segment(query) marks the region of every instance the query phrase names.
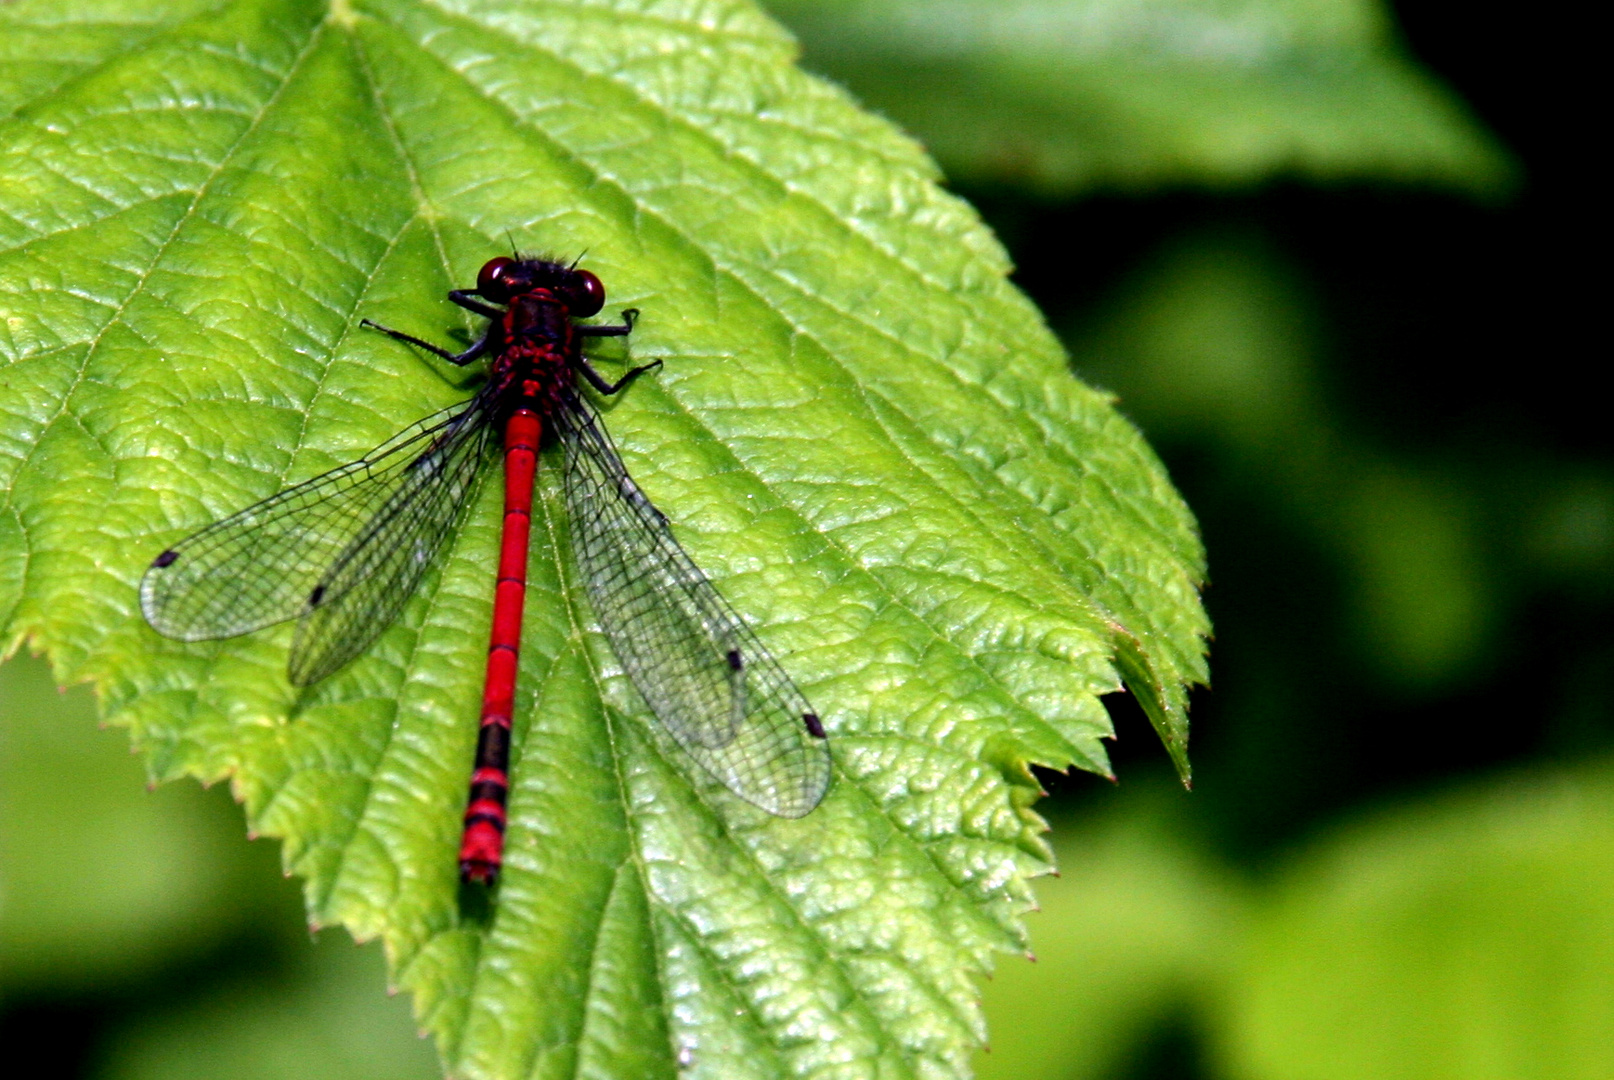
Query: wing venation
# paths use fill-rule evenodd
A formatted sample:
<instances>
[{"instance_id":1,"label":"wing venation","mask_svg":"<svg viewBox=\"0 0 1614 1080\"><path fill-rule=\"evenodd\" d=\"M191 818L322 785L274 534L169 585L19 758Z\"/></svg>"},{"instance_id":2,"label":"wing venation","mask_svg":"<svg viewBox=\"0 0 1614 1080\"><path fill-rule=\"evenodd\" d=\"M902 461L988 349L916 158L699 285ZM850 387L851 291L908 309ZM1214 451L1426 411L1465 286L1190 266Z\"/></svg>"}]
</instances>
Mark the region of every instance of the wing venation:
<instances>
[{"instance_id":1,"label":"wing venation","mask_svg":"<svg viewBox=\"0 0 1614 1080\"><path fill-rule=\"evenodd\" d=\"M578 395L571 395L554 421L566 452L564 489L573 548L580 572L601 627L632 682L676 741L704 768L740 797L781 817L802 817L818 804L829 784L832 761L816 713L788 675L677 542L666 521L632 480L592 407Z\"/></svg>"},{"instance_id":2,"label":"wing venation","mask_svg":"<svg viewBox=\"0 0 1614 1080\"><path fill-rule=\"evenodd\" d=\"M423 419L361 459L294 486L194 533L157 556L141 580L142 613L157 632L178 640L197 641L233 637L295 618L300 619L289 663L290 678L299 686L319 680L361 653L398 614L457 519L473 488L491 440L486 395L479 396Z\"/></svg>"}]
</instances>

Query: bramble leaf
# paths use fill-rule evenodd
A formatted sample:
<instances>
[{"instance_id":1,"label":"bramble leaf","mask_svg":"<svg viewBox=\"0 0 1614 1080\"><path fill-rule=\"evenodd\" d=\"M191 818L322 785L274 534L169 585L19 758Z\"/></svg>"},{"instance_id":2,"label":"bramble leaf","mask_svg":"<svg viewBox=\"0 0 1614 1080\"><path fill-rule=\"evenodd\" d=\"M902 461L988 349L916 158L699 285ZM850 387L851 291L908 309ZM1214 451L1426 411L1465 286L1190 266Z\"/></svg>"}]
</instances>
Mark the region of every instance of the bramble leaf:
<instances>
[{"instance_id":1,"label":"bramble leaf","mask_svg":"<svg viewBox=\"0 0 1614 1080\"><path fill-rule=\"evenodd\" d=\"M742 0L224 2L152 14L119 2L62 10L39 0L0 6L0 314L0 646L32 638L66 681L91 681L159 777L230 778L255 830L283 839L286 864L304 878L311 919L379 938L454 1076L962 1076L983 1033L973 980L998 950L1021 948L1030 877L1049 869L1028 763L1106 772L1104 695L1129 681L1185 765L1184 688L1203 677L1202 553L1191 518L1134 428L1076 379L1034 308L1006 280L1005 254L914 145L792 65L791 39ZM631 344L602 347L601 362L664 360L605 414L629 466L689 549L815 703L831 736L837 774L824 804L799 822L773 818L734 799L665 745L598 634L572 573L552 454L542 468L518 707L506 874L488 912L461 907L454 867L491 605L499 485L488 484L404 615L357 663L306 691L285 680L289 626L226 642L187 645L161 639L139 618L135 584L153 554L211 520L346 461L469 391L468 375L358 327L364 316L440 341L475 327L442 296L511 244L571 257L581 253L611 291L607 311L642 309Z\"/></svg>"}]
</instances>

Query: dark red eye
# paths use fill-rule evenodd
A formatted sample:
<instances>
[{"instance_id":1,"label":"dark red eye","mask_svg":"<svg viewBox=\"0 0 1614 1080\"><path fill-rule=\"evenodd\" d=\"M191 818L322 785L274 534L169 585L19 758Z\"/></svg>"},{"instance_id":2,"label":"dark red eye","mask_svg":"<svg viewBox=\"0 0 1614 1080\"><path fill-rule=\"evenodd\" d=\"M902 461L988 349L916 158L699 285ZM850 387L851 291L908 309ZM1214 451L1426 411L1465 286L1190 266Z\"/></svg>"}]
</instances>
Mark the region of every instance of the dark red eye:
<instances>
[{"instance_id":1,"label":"dark red eye","mask_svg":"<svg viewBox=\"0 0 1614 1080\"><path fill-rule=\"evenodd\" d=\"M511 258L501 256L490 260L479 271L477 282L477 293L485 298L496 303L508 302L509 297L509 288L503 280L506 270L515 263Z\"/></svg>"},{"instance_id":2,"label":"dark red eye","mask_svg":"<svg viewBox=\"0 0 1614 1080\"><path fill-rule=\"evenodd\" d=\"M576 317L587 317L598 313L605 303L605 289L598 277L586 270L574 271L575 279L568 291L568 304L571 314Z\"/></svg>"}]
</instances>

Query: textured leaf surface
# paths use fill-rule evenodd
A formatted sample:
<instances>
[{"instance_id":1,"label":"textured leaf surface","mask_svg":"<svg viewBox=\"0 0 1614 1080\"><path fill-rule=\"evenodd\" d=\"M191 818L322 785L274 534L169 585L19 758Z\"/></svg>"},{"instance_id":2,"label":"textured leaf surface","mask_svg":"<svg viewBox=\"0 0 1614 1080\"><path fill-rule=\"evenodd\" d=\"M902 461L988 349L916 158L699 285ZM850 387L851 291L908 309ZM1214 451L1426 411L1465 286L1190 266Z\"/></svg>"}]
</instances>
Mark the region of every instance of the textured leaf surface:
<instances>
[{"instance_id":1,"label":"textured leaf surface","mask_svg":"<svg viewBox=\"0 0 1614 1080\"><path fill-rule=\"evenodd\" d=\"M92 679L160 777L230 778L257 831L280 837L316 920L380 938L453 1074L478 1077L957 1076L983 1036L972 979L996 950L1020 948L1030 877L1048 869L1027 762L1105 772L1103 694L1127 678L1184 762L1183 688L1203 676L1202 556L1190 517L1134 429L1076 380L1034 309L1006 283L1004 254L913 145L791 66L792 42L748 4L733 0L573 3L240 0L151 13L35 2L0 6L5 98L0 137L0 645L29 637L51 652L62 680ZM468 325L441 297L508 241L589 260L620 306L643 309L631 355L666 362L605 413L629 467L700 563L816 704L832 737L837 773L823 806L799 822L768 817L704 779L659 735L598 635L571 569L554 457L542 469L515 745L507 875L490 912L465 911L456 896L454 857L491 603L498 485L487 485L404 615L361 660L310 689L285 681L289 626L226 642L184 645L159 638L138 617L135 585L153 553L211 520L354 457L468 392L467 375L356 327L364 316L438 339Z\"/></svg>"},{"instance_id":2,"label":"textured leaf surface","mask_svg":"<svg viewBox=\"0 0 1614 1080\"><path fill-rule=\"evenodd\" d=\"M1244 184L1279 175L1425 182L1488 194L1510 184L1513 167L1501 150L1446 89L1405 56L1376 0L772 0L767 4L801 36L808 66L839 80L920 138L952 177L1023 182L1061 193L1098 188L1145 190L1181 183Z\"/></svg>"}]
</instances>

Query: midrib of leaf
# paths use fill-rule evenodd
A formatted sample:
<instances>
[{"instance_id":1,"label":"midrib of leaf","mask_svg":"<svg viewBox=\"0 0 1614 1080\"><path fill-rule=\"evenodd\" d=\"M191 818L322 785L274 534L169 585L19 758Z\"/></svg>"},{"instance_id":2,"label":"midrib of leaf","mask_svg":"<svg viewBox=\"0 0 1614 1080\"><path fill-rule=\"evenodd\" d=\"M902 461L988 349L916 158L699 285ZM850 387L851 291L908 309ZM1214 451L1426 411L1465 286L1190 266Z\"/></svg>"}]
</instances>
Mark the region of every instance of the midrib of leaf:
<instances>
[{"instance_id":1,"label":"midrib of leaf","mask_svg":"<svg viewBox=\"0 0 1614 1080\"><path fill-rule=\"evenodd\" d=\"M554 658L543 656L538 648L524 649L519 698L516 714L520 721L513 740L512 773L516 780L510 799L511 858L507 866L506 903L501 902L497 915L510 911L529 912L531 898L510 891L521 888L522 850L515 838L534 815L529 809L531 787L543 778L524 766L537 719L551 715L546 703L549 689L567 681L568 656L572 667L584 665L591 671L577 616L575 586L560 586L564 569L558 559L553 519L548 499L534 502L542 517L535 520L549 541L535 552L534 564L544 566L544 573L537 583L540 589L553 587L566 624ZM615 777L619 817L611 827L597 829L596 837L623 838L623 851L607 854L605 861L613 865L610 890L598 909L599 921L594 924L589 947L588 988L576 1003L547 999L542 1005L551 1012L562 1012L575 1003L574 1023L560 1042L542 1043L536 1040L518 1054L522 1062L511 1075L537 1076L536 1063L549 1052L559 1050L562 1057L578 1055L585 1036L589 1011L595 1002L594 981L599 944L620 880L621 867L631 861L631 832L625 827L632 814L622 794L620 774ZM446 1061L491 1066L497 1062L465 1046L479 1042L478 1015L497 1025L503 1000L496 986L489 986L489 949L519 948L503 925L505 920L497 916L486 938L472 937L474 952L466 1001L472 1022L441 1027ZM409 980L414 952L396 955L400 977ZM460 539L468 546L479 541L485 548L488 535ZM546 889L548 884L540 880L536 888ZM419 987L430 1000L430 988ZM575 1073L582 1067L579 1055ZM580 910L594 910L584 904Z\"/></svg>"},{"instance_id":2,"label":"midrib of leaf","mask_svg":"<svg viewBox=\"0 0 1614 1080\"><path fill-rule=\"evenodd\" d=\"M522 1060L515 1075L534 1075L534 1064L547 1050L562 1049L575 1055L586 1024L588 1008L595 998L593 982L597 952L612 897L619 884L621 866L636 861L629 824L632 814L623 793L618 757L613 746L610 756L616 768L614 778L620 817L598 832L611 838L613 849L603 861L614 866L610 874L611 884L604 903L599 906L588 949L588 980L584 992L576 1002L548 1002L548 1009L568 1012L569 1024L560 1042L541 1043L536 1040L517 1056ZM593 673L575 619L573 589L563 588L559 597L574 625L563 646L563 652L547 668L531 707L520 709L527 721L512 756L513 775L521 777L521 765L532 730L532 719L541 715L544 692L558 673L564 671L563 662L568 654L593 677ZM478 952L469 996L473 1004L484 1001L496 1015L503 997L497 986L488 986L491 977L486 948ZM531 785L530 777L521 779L511 793L511 832L520 828L526 817L527 792ZM519 947L519 943L513 943L498 917L488 935L487 946ZM518 869L519 849L514 845L509 869ZM614 741L608 724L603 732L607 743ZM467 1025L466 1038L475 1036L475 1026ZM552 523L546 521L546 528L553 534Z\"/></svg>"},{"instance_id":3,"label":"midrib of leaf","mask_svg":"<svg viewBox=\"0 0 1614 1080\"><path fill-rule=\"evenodd\" d=\"M453 280L453 268L444 244L435 207L421 185L418 167L399 133L383 96L362 38L354 33L351 38L358 66L368 87L378 116L399 162L405 171L411 196L417 207L416 215L430 232L441 265L443 280Z\"/></svg>"},{"instance_id":4,"label":"midrib of leaf","mask_svg":"<svg viewBox=\"0 0 1614 1080\"><path fill-rule=\"evenodd\" d=\"M600 1001L603 994L590 993L577 1046L575 1080L606 1080L622 1074L650 1079L671 1078L676 1072L676 1055L664 1023L664 977L654 936L654 922L645 904L642 878L637 866L624 862L619 868L605 907L590 963L589 984L591 989L613 982L612 976L632 968L618 957L619 938L631 934L636 926L642 926L654 946L639 958L641 966L651 967L658 996L653 1004L641 999L609 1007ZM612 1058L627 1054L632 1058L619 1069L612 1069ZM629 1043L638 1042L644 1051L631 1055L632 1047L621 1046L625 1034ZM645 1038L637 1027L623 1028L632 1025L656 1028ZM622 885L628 879L639 891L633 892ZM636 901L640 906L636 911L628 908ZM605 1047L607 1042L618 1043L616 1047Z\"/></svg>"}]
</instances>

